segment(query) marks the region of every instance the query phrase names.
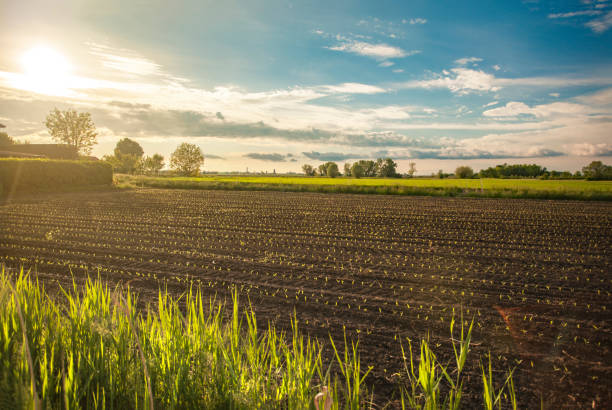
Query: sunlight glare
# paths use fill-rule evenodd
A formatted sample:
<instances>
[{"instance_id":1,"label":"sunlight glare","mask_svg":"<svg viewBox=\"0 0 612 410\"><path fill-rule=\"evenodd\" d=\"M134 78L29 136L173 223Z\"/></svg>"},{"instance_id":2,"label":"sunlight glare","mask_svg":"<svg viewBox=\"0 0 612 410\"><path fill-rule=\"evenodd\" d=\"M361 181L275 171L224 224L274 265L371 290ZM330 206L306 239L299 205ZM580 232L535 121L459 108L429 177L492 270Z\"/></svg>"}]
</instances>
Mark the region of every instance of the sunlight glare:
<instances>
[{"instance_id":1,"label":"sunlight glare","mask_svg":"<svg viewBox=\"0 0 612 410\"><path fill-rule=\"evenodd\" d=\"M24 76L23 80L25 88L35 92L54 95L64 95L68 92L71 78L71 66L69 62L63 55L49 47L43 46L38 46L28 50L22 55L21 60Z\"/></svg>"}]
</instances>

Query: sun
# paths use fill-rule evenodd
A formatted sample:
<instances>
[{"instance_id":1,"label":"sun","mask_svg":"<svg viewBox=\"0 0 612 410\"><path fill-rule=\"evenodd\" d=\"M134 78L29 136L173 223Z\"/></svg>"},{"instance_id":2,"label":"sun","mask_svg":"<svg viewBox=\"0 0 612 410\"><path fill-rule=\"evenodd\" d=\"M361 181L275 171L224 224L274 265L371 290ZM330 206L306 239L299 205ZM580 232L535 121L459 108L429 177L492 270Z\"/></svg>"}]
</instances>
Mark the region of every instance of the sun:
<instances>
[{"instance_id":1,"label":"sun","mask_svg":"<svg viewBox=\"0 0 612 410\"><path fill-rule=\"evenodd\" d=\"M56 95L64 95L68 92L72 76L72 68L70 63L66 57L52 48L45 46L36 46L23 53L20 60L23 71L22 84L25 88L38 93Z\"/></svg>"}]
</instances>

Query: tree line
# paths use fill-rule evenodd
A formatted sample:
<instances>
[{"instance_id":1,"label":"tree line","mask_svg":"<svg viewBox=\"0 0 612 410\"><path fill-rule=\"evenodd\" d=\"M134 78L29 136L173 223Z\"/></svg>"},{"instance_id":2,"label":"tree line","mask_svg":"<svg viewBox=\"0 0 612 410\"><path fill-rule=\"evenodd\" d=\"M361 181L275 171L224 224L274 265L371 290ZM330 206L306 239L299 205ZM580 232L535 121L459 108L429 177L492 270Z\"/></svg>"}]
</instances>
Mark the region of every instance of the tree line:
<instances>
[{"instance_id":1,"label":"tree line","mask_svg":"<svg viewBox=\"0 0 612 410\"><path fill-rule=\"evenodd\" d=\"M397 163L390 158L379 158L376 160L361 160L354 163L344 163L344 173L342 174L339 169L337 163L331 161L321 164L315 168L309 164L304 164L301 169L306 176L319 176L336 177L342 175L346 177L354 177L354 178L369 177L401 178L403 176L397 172ZM411 162L406 177L412 177L416 172L416 164Z\"/></svg>"},{"instance_id":2,"label":"tree line","mask_svg":"<svg viewBox=\"0 0 612 410\"><path fill-rule=\"evenodd\" d=\"M608 180L612 179L612 166L605 165L600 161L592 161L591 163L583 167L581 171L576 172L548 170L546 168L536 164L503 164L481 170L476 174L470 166L461 166L457 167L454 175L457 178L524 178L553 179L577 179L600 180ZM437 175L440 178L446 178L454 174L444 174L441 169Z\"/></svg>"}]
</instances>

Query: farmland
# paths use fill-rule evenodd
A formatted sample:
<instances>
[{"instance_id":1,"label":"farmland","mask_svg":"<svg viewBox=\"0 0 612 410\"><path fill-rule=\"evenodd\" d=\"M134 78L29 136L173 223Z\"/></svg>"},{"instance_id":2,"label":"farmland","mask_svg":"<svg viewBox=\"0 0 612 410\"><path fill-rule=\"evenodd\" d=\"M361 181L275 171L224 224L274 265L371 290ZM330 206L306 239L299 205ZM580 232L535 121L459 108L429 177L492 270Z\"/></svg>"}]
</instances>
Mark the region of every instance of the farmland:
<instances>
[{"instance_id":1,"label":"farmland","mask_svg":"<svg viewBox=\"0 0 612 410\"><path fill-rule=\"evenodd\" d=\"M411 195L455 196L553 199L606 200L612 200L612 181L518 179L504 179L494 178L472 179L404 178L343 178L288 176L208 175L196 177L162 177L117 175L116 179L120 186L162 188L253 190L268 190L302 192L324 192L376 194Z\"/></svg>"},{"instance_id":2,"label":"farmland","mask_svg":"<svg viewBox=\"0 0 612 410\"><path fill-rule=\"evenodd\" d=\"M72 284L71 272L81 283L89 272L113 283L126 282L141 295L141 302L155 301L160 287L178 296L193 286L199 287L205 296L228 298L233 288L250 301L260 323L271 320L280 328L291 329L291 317L294 311L302 330L324 342L330 334L337 341L346 336L360 340L361 361L374 367L366 382L374 388L376 401L384 404L392 395L403 367L399 340L427 338L444 363L453 357L448 328L452 317L474 318L473 354L480 357L491 351L495 369L503 370L516 367L517 393L523 406L556 405L599 408L612 401L612 324L609 319L612 306L611 244L612 240L612 202L596 202L343 195L233 191L143 189L130 191L26 196L0 206L0 258L10 268L29 267L50 288ZM474 376L467 382L469 402L479 394L481 380ZM474 362L466 371L476 377L480 370Z\"/></svg>"}]
</instances>

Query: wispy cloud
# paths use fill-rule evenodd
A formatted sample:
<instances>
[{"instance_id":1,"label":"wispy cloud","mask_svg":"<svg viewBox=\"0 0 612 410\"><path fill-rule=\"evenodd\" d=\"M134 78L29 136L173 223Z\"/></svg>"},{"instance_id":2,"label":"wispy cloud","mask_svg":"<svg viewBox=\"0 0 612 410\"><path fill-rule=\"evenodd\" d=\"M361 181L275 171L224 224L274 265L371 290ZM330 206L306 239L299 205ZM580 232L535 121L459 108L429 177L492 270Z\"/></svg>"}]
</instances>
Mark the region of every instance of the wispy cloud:
<instances>
[{"instance_id":1,"label":"wispy cloud","mask_svg":"<svg viewBox=\"0 0 612 410\"><path fill-rule=\"evenodd\" d=\"M331 50L351 53L376 59L402 58L405 57L420 53L418 50L406 51L401 48L384 43L379 43L375 44L362 41L348 40L334 46L326 47Z\"/></svg>"},{"instance_id":2,"label":"wispy cloud","mask_svg":"<svg viewBox=\"0 0 612 410\"><path fill-rule=\"evenodd\" d=\"M572 115L583 114L587 112L588 108L580 104L564 102L558 102L547 104L538 105L531 107L522 102L509 102L504 106L492 109L483 112L483 115L487 117L514 117L520 115L532 115L540 118L545 117L549 117L553 115L561 115L565 116Z\"/></svg>"},{"instance_id":3,"label":"wispy cloud","mask_svg":"<svg viewBox=\"0 0 612 410\"><path fill-rule=\"evenodd\" d=\"M455 60L455 63L459 65L466 65L470 63L475 63L483 61L483 59L482 58L474 57L466 57L462 58Z\"/></svg>"},{"instance_id":4,"label":"wispy cloud","mask_svg":"<svg viewBox=\"0 0 612 410\"><path fill-rule=\"evenodd\" d=\"M549 20L550 19L561 19L570 18L578 16L594 16L602 14L602 12L598 10L581 10L579 11L560 13L552 13L548 15Z\"/></svg>"},{"instance_id":5,"label":"wispy cloud","mask_svg":"<svg viewBox=\"0 0 612 410\"><path fill-rule=\"evenodd\" d=\"M121 76L133 80L137 78L156 78L171 83L182 83L187 81L186 79L174 76L164 71L161 65L147 58L132 50L121 48L115 48L104 44L92 42L86 42L89 54L97 58L98 65L97 69L100 73L100 68L105 69L110 75Z\"/></svg>"},{"instance_id":6,"label":"wispy cloud","mask_svg":"<svg viewBox=\"0 0 612 410\"><path fill-rule=\"evenodd\" d=\"M606 31L612 27L612 11L610 11L600 18L591 21L584 24L596 33L602 33Z\"/></svg>"},{"instance_id":7,"label":"wispy cloud","mask_svg":"<svg viewBox=\"0 0 612 410\"><path fill-rule=\"evenodd\" d=\"M427 89L446 88L452 92L461 95L482 92L495 92L505 87L514 86L549 87L589 86L590 85L603 86L612 84L612 76L606 77L534 77L512 78L498 78L493 74L480 70L463 67L457 67L449 70L444 70L440 73L433 73L430 79L409 81L398 85L399 87L408 88L423 88Z\"/></svg>"},{"instance_id":8,"label":"wispy cloud","mask_svg":"<svg viewBox=\"0 0 612 410\"><path fill-rule=\"evenodd\" d=\"M340 161L350 159L360 158L364 158L364 154L347 153L331 152L320 152L313 151L309 152L303 152L302 154L306 157L310 159L322 161Z\"/></svg>"},{"instance_id":9,"label":"wispy cloud","mask_svg":"<svg viewBox=\"0 0 612 410\"><path fill-rule=\"evenodd\" d=\"M427 23L427 19L423 18L411 18L409 21L410 24L413 25L421 24L425 24Z\"/></svg>"},{"instance_id":10,"label":"wispy cloud","mask_svg":"<svg viewBox=\"0 0 612 410\"><path fill-rule=\"evenodd\" d=\"M387 91L383 88L376 86L366 84L356 83L342 83L344 84L324 86L320 89L330 92L335 93L360 94L370 94L383 93Z\"/></svg>"},{"instance_id":11,"label":"wispy cloud","mask_svg":"<svg viewBox=\"0 0 612 410\"><path fill-rule=\"evenodd\" d=\"M283 162L292 157L292 154L267 153L248 153L243 155L243 157L262 161L275 162Z\"/></svg>"}]
</instances>

